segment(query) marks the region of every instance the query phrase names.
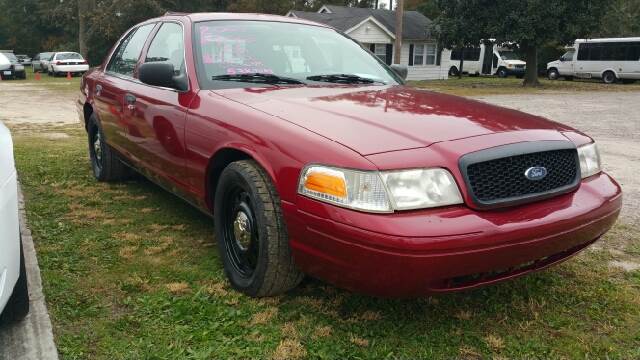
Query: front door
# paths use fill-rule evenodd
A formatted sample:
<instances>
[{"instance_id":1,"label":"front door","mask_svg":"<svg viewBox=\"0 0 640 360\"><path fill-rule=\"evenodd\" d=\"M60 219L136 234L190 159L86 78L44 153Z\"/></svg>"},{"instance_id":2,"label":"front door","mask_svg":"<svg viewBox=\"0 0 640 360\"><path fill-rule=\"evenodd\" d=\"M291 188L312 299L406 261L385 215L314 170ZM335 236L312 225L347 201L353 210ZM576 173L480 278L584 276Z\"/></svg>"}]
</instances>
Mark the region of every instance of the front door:
<instances>
[{"instance_id":1,"label":"front door","mask_svg":"<svg viewBox=\"0 0 640 360\"><path fill-rule=\"evenodd\" d=\"M124 95L126 107L124 111L124 116L128 125L128 138L134 149L133 158L135 162L140 164L156 182L184 195L188 195L188 185L185 174L185 150L184 133L187 110L193 96L190 92L179 92L173 89L152 86L136 81L130 87ZM184 38L182 26L174 22L164 22L151 41L147 51L143 55L142 63L155 62L165 62L174 65L175 76L186 76L184 53Z\"/></svg>"},{"instance_id":2,"label":"front door","mask_svg":"<svg viewBox=\"0 0 640 360\"><path fill-rule=\"evenodd\" d=\"M132 148L127 138L128 126L124 111L126 107L124 96L133 81L133 75L135 67L148 36L156 24L148 24L132 30L121 42L107 65L105 73L97 82L93 91L98 116L105 138L109 145L125 155L130 155Z\"/></svg>"}]
</instances>

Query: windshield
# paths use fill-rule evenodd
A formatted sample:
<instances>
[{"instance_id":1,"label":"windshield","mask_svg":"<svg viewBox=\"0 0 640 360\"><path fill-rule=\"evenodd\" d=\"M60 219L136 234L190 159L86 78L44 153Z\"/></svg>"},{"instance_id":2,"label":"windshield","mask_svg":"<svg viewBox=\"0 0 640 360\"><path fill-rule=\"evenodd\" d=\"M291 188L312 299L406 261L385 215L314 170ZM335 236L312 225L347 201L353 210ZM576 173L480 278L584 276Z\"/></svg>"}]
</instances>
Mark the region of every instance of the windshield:
<instances>
[{"instance_id":1,"label":"windshield","mask_svg":"<svg viewBox=\"0 0 640 360\"><path fill-rule=\"evenodd\" d=\"M56 60L65 60L78 59L82 59L82 57L80 54L76 53L60 53L56 55Z\"/></svg>"},{"instance_id":2,"label":"windshield","mask_svg":"<svg viewBox=\"0 0 640 360\"><path fill-rule=\"evenodd\" d=\"M512 51L500 51L500 53L502 60L520 60L519 56L518 56Z\"/></svg>"},{"instance_id":3,"label":"windshield","mask_svg":"<svg viewBox=\"0 0 640 360\"><path fill-rule=\"evenodd\" d=\"M210 21L197 23L195 27L195 49L197 56L198 77L203 88L239 87L238 83L229 84L230 76L232 81L253 81L254 78L234 76L244 74L268 74L295 80L305 83L321 83L327 77L317 78L321 75L347 74L385 84L399 84L399 79L374 56L365 50L357 43L331 29L315 26L278 22L256 21Z\"/></svg>"}]
</instances>

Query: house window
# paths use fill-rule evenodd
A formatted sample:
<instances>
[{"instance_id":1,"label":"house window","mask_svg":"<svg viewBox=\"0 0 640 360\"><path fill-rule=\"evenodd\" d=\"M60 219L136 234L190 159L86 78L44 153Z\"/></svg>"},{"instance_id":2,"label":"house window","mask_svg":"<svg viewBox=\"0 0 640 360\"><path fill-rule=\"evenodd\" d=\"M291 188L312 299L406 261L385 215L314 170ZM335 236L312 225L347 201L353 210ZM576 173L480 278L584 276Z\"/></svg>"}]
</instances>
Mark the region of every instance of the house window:
<instances>
[{"instance_id":1,"label":"house window","mask_svg":"<svg viewBox=\"0 0 640 360\"><path fill-rule=\"evenodd\" d=\"M416 66L429 65L435 65L437 60L437 48L435 44L413 44L413 61L412 65Z\"/></svg>"},{"instance_id":2,"label":"house window","mask_svg":"<svg viewBox=\"0 0 640 360\"><path fill-rule=\"evenodd\" d=\"M374 53L381 61L386 62L386 56L387 58L386 49L387 48L386 44L375 44L374 51Z\"/></svg>"},{"instance_id":3,"label":"house window","mask_svg":"<svg viewBox=\"0 0 640 360\"><path fill-rule=\"evenodd\" d=\"M414 50L413 57L414 55L413 64L415 66L423 65L424 63L424 57L425 45L423 44L417 44L415 45L414 46Z\"/></svg>"},{"instance_id":4,"label":"house window","mask_svg":"<svg viewBox=\"0 0 640 360\"><path fill-rule=\"evenodd\" d=\"M436 63L436 59L437 49L435 44L427 44L426 47L426 64L429 65L435 65Z\"/></svg>"}]
</instances>

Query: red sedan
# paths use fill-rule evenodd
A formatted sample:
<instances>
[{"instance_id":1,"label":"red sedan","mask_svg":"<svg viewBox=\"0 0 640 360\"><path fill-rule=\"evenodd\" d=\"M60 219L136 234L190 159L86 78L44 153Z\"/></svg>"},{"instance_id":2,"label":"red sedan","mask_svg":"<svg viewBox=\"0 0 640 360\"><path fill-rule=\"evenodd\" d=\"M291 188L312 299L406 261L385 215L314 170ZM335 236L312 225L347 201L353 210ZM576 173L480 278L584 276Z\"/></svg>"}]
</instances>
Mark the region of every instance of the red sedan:
<instances>
[{"instance_id":1,"label":"red sedan","mask_svg":"<svg viewBox=\"0 0 640 360\"><path fill-rule=\"evenodd\" d=\"M593 243L613 225L620 211L622 199L619 185L603 171L594 140L574 129L546 119L474 101L404 86L405 67L388 67L358 43L325 25L273 15L219 14L170 14L138 24L124 34L101 66L88 72L83 78L77 110L87 129L93 173L99 182L124 179L132 168L215 218L215 234L226 273L235 289L255 297L279 294L297 286L305 273L347 289L382 296L413 296L472 288L512 278L561 262Z\"/></svg>"}]
</instances>

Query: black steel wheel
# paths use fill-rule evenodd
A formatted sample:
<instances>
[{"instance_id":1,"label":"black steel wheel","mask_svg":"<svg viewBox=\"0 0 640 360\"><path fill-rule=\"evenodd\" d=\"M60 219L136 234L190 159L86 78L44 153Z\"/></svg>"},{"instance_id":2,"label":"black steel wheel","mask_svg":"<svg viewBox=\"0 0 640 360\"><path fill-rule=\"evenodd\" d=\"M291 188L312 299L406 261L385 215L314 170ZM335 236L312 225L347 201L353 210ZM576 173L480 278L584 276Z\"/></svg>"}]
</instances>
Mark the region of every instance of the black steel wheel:
<instances>
[{"instance_id":1,"label":"black steel wheel","mask_svg":"<svg viewBox=\"0 0 640 360\"><path fill-rule=\"evenodd\" d=\"M281 211L279 196L268 175L257 163L251 160L243 160L229 164L222 172L218 181L214 198L214 216L216 237L225 272L234 288L250 296L258 297L278 295L296 287L304 276L296 267L291 253L287 231Z\"/></svg>"},{"instance_id":2,"label":"black steel wheel","mask_svg":"<svg viewBox=\"0 0 640 360\"><path fill-rule=\"evenodd\" d=\"M225 256L229 258L231 266L233 266L234 270L244 277L251 277L255 271L258 263L259 245L257 227L257 223L250 195L242 182L230 185L222 200L225 209L231 209L222 213L223 221L223 241L225 241L225 248L226 252Z\"/></svg>"},{"instance_id":3,"label":"black steel wheel","mask_svg":"<svg viewBox=\"0 0 640 360\"><path fill-rule=\"evenodd\" d=\"M93 113L89 119L88 128L88 141L90 160L94 176L98 181L105 182L124 180L130 176L131 170L121 161L119 157L109 146L104 140L104 134L97 121Z\"/></svg>"}]
</instances>

